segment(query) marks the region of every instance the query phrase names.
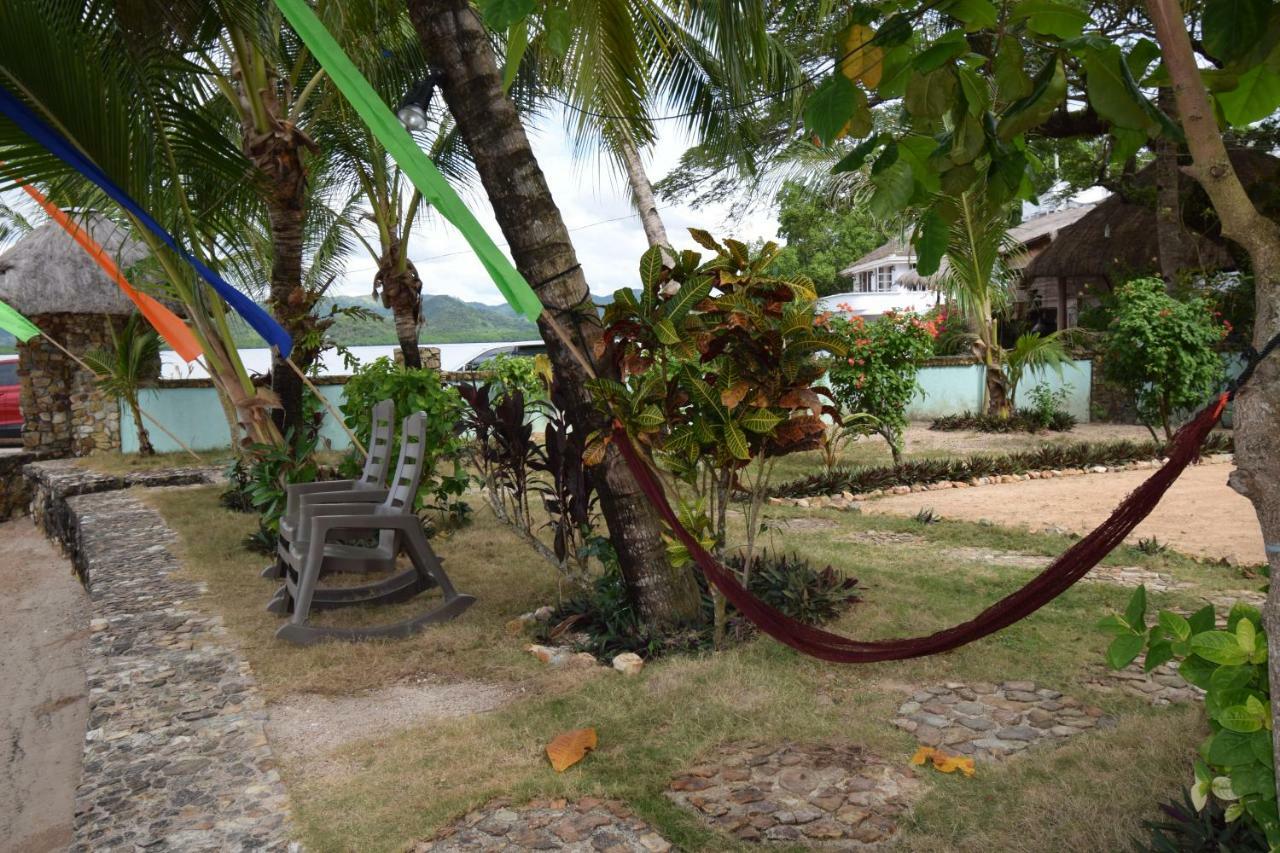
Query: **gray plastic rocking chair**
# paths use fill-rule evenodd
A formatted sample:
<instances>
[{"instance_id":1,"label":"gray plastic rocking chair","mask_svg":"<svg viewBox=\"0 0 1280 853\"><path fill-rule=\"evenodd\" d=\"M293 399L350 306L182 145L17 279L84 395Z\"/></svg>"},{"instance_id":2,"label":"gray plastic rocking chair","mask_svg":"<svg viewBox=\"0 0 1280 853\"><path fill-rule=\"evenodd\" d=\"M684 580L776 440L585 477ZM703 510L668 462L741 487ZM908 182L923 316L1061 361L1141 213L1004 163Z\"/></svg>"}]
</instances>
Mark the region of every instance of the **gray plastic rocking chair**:
<instances>
[{"instance_id":1,"label":"gray plastic rocking chair","mask_svg":"<svg viewBox=\"0 0 1280 853\"><path fill-rule=\"evenodd\" d=\"M322 503L379 502L387 495L386 479L389 468L394 426L394 401L387 399L379 402L372 409L371 437L362 472L357 479L333 480L287 485L286 490L286 509L280 520L277 559L261 572L263 578L282 578L285 572L285 557L303 522L305 510L312 505ZM379 555L368 553L369 549L343 550L351 547L333 543L331 571L368 572L391 570L392 566L379 561Z\"/></svg>"},{"instance_id":2,"label":"gray plastic rocking chair","mask_svg":"<svg viewBox=\"0 0 1280 853\"><path fill-rule=\"evenodd\" d=\"M413 506L422 474L426 413L418 412L404 419L400 453L390 489L382 503L322 503L309 506L305 524L284 557L286 568L284 596L286 608L291 609L290 621L277 631L276 637L305 646L327 639L353 640L410 636L427 625L451 620L476 602L473 596L457 593L429 544ZM330 559L327 553L327 539L339 531L377 533L381 539L389 533L392 544L392 561L402 548L410 559L413 567L380 582L361 586L317 589L317 583ZM399 603L437 585L443 594L443 601L438 607L408 619L366 628L338 628L307 624L311 609L328 609L369 604Z\"/></svg>"}]
</instances>

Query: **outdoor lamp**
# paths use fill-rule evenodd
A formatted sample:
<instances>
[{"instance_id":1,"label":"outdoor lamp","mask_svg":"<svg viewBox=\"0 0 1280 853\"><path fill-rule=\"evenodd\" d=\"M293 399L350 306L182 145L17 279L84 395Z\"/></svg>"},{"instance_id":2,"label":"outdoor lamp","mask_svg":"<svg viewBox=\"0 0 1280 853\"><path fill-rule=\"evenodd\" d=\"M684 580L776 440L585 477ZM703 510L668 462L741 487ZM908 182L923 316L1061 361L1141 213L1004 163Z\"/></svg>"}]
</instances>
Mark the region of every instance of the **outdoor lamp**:
<instances>
[{"instance_id":1,"label":"outdoor lamp","mask_svg":"<svg viewBox=\"0 0 1280 853\"><path fill-rule=\"evenodd\" d=\"M415 84L406 95L397 109L397 117L405 128L410 132L423 131L428 127L428 118L427 113L437 80L437 75L430 75Z\"/></svg>"}]
</instances>

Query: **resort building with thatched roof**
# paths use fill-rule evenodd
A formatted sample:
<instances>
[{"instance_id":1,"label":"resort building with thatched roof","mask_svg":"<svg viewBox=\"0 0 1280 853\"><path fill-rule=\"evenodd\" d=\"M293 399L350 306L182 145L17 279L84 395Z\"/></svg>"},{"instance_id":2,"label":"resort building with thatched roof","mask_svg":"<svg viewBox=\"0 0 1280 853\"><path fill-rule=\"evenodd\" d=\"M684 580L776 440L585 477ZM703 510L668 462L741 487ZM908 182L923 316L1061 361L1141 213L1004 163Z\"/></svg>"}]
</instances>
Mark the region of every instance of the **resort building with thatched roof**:
<instances>
[{"instance_id":1,"label":"resort building with thatched roof","mask_svg":"<svg viewBox=\"0 0 1280 853\"><path fill-rule=\"evenodd\" d=\"M1058 328L1075 325L1080 309L1096 302L1100 295L1137 276L1161 275L1160 243L1156 207L1156 171L1154 162L1135 173L1121 188L1059 232L1056 238L1025 265L1021 290L1027 307L1024 317L1038 315ZM1240 259L1222 237L1216 216L1201 187L1188 176L1179 182L1179 212L1184 233L1184 251L1191 270L1202 273L1238 269ZM1280 159L1252 149L1235 149L1230 152L1232 163L1253 200L1269 216L1280 212Z\"/></svg>"},{"instance_id":2,"label":"resort building with thatched roof","mask_svg":"<svg viewBox=\"0 0 1280 853\"><path fill-rule=\"evenodd\" d=\"M31 319L42 330L76 355L111 347L112 329L119 329L135 308L90 256L59 225L50 222L35 228L0 256L0 299ZM119 404L99 391L91 375L42 337L18 345L24 446L27 450L77 456L120 447ZM143 245L129 238L124 228L97 214L89 214L79 222L124 270L148 256Z\"/></svg>"}]
</instances>

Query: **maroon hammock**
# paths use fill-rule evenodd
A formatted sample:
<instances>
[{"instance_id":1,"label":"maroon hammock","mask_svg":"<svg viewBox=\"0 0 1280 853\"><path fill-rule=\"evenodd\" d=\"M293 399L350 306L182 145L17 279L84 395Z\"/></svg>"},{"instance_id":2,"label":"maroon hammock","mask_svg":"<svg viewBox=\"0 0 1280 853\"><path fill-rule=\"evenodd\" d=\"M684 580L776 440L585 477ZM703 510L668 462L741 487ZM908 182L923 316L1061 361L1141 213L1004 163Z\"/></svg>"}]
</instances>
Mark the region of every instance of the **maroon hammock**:
<instances>
[{"instance_id":1,"label":"maroon hammock","mask_svg":"<svg viewBox=\"0 0 1280 853\"><path fill-rule=\"evenodd\" d=\"M720 565L681 524L661 485L621 427L615 423L613 439L648 498L707 577L736 608L767 635L810 656L834 662L859 663L904 659L946 652L996 632L1028 616L1068 589L1122 542L1151 511L1186 467L1196 459L1202 442L1217 423L1230 397L1226 392L1178 431L1167 448L1167 462L1127 496L1104 522L1061 555L1029 583L965 622L924 637L874 641L856 641L797 621L760 600L740 584L733 572Z\"/></svg>"}]
</instances>

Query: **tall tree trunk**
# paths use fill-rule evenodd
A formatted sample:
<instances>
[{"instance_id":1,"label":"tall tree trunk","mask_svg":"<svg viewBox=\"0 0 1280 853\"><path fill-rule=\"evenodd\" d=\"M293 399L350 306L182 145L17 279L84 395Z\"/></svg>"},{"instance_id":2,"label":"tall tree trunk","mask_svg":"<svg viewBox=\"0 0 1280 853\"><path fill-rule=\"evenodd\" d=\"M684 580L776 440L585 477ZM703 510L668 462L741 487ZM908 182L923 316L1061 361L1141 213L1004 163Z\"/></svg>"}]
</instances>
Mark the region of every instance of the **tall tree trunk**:
<instances>
[{"instance_id":1,"label":"tall tree trunk","mask_svg":"<svg viewBox=\"0 0 1280 853\"><path fill-rule=\"evenodd\" d=\"M1156 225L1160 270L1167 287L1171 287L1182 272L1190 266L1191 259L1188 244L1188 236L1182 223L1180 191L1181 177L1178 161L1180 145L1174 140L1161 135L1155 142L1156 212ZM1172 90L1166 87L1159 90L1159 107L1169 115L1176 116L1176 107Z\"/></svg>"},{"instance_id":2,"label":"tall tree trunk","mask_svg":"<svg viewBox=\"0 0 1280 853\"><path fill-rule=\"evenodd\" d=\"M396 335L403 355L405 366L414 369L420 369L422 365L418 342L422 319L421 281L413 263L405 258L403 271L399 269L402 247L399 241L394 239L379 261L379 268L374 281L374 292L375 298L381 292L382 305L392 310Z\"/></svg>"},{"instance_id":3,"label":"tall tree trunk","mask_svg":"<svg viewBox=\"0 0 1280 853\"><path fill-rule=\"evenodd\" d=\"M655 196L640 154L629 140L623 137L620 144L620 150L625 166L629 185L649 246L671 246L670 242L658 210Z\"/></svg>"},{"instance_id":4,"label":"tall tree trunk","mask_svg":"<svg viewBox=\"0 0 1280 853\"><path fill-rule=\"evenodd\" d=\"M435 70L443 75L442 92L475 161L478 172L520 272L531 282L547 311L574 340L579 351L590 359L603 330L566 228L531 149L523 127L511 101L503 93L499 71L484 27L466 0L409 0L409 14ZM602 465L601 505L629 592L646 620L661 626L693 621L699 618L700 595L692 570L670 566L656 516L617 451L611 446ZM593 430L608 426L606 417L596 409L585 386L586 372L543 318L538 322L555 370L571 398L568 411L576 429Z\"/></svg>"},{"instance_id":5,"label":"tall tree trunk","mask_svg":"<svg viewBox=\"0 0 1280 853\"><path fill-rule=\"evenodd\" d=\"M1247 249L1254 271L1256 291L1254 346L1260 348L1280 331L1280 225L1263 215L1250 200L1229 159L1194 56L1180 5L1176 0L1146 0L1173 89L1192 160L1189 171L1206 192L1222 225L1222 234ZM1235 469L1228 480L1232 487L1252 502L1261 525L1272 578L1280 578L1280 453L1276 453L1276 436L1280 434L1280 355L1264 360L1235 401ZM1280 719L1280 640L1280 583L1272 582L1262 616L1268 637L1268 669L1273 719ZM1280 726L1275 726L1271 735L1280 757Z\"/></svg>"},{"instance_id":6,"label":"tall tree trunk","mask_svg":"<svg viewBox=\"0 0 1280 853\"><path fill-rule=\"evenodd\" d=\"M126 402L130 409L138 440L138 454L144 456L154 456L156 452L142 418L140 404L136 396L127 398Z\"/></svg>"},{"instance_id":7,"label":"tall tree trunk","mask_svg":"<svg viewBox=\"0 0 1280 853\"><path fill-rule=\"evenodd\" d=\"M318 341L309 345L304 342L322 327L312 313L319 295L306 292L302 278L302 259L307 197L307 181L301 151L315 146L284 114L275 93L277 80L269 68L266 84L257 91L269 128L264 132L258 128L253 110L244 92L250 84L237 64L232 72L241 90L240 114L243 152L262 174L267 187L266 207L272 246L272 261L268 305L273 316L295 341L292 360L304 372L319 354ZM296 436L302 429L302 380L279 354L273 354L271 386L281 405L272 417L282 433L293 429Z\"/></svg>"}]
</instances>

